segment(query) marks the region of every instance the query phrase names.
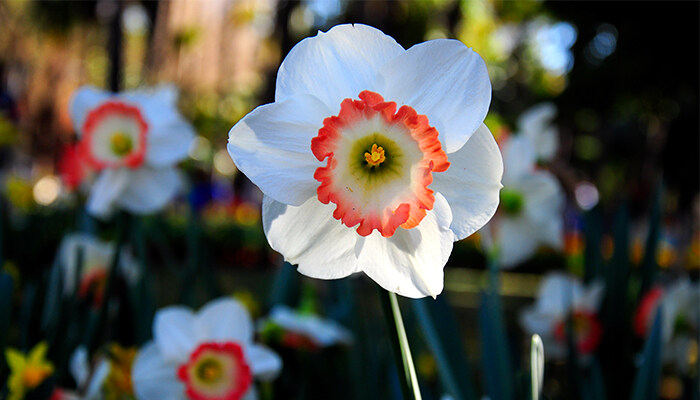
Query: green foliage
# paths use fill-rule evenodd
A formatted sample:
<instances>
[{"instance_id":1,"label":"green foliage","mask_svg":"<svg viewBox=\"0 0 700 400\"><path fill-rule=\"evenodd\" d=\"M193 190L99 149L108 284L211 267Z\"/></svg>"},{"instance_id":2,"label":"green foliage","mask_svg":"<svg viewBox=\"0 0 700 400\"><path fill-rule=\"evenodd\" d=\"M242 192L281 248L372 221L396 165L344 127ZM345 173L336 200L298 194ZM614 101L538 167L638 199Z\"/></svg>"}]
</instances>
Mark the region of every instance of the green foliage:
<instances>
[{"instance_id":1,"label":"green foliage","mask_svg":"<svg viewBox=\"0 0 700 400\"><path fill-rule=\"evenodd\" d=\"M661 355L663 320L662 310L660 308L656 314L652 330L646 342L642 356L642 363L637 373L634 384L634 389L631 400L654 400L658 398L660 377L661 373Z\"/></svg>"}]
</instances>

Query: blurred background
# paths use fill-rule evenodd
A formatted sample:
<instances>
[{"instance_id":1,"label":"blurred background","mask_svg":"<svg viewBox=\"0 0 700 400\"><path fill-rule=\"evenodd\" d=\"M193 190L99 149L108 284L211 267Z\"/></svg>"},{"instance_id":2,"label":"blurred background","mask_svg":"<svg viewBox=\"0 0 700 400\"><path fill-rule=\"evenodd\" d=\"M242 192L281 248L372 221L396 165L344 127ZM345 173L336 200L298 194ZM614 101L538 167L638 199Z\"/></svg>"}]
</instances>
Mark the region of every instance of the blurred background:
<instances>
[{"instance_id":1,"label":"blurred background","mask_svg":"<svg viewBox=\"0 0 700 400\"><path fill-rule=\"evenodd\" d=\"M0 345L27 351L40 341L49 341L49 358L57 370L38 399L56 387L76 389L76 379L67 371L68 356L83 339L84 330L95 329L92 350L111 342L137 347L149 337L152 314L163 305L182 303L196 308L216 297L232 295L246 303L255 318L264 316L273 305L283 304L337 320L351 331L355 340L323 348L304 346L261 332L259 336L282 355L286 366L278 380L262 389L262 398L401 398L374 283L363 276L339 281L314 281L301 276L268 246L260 224L261 193L236 169L226 150L229 129L256 106L274 101L276 71L288 51L302 39L341 23L364 23L380 29L406 48L429 39L458 38L486 60L494 94L486 124L500 143L526 130L523 115L544 103L552 113L539 127L555 130L556 149L537 166L554 175L567 200L561 215L552 215L563 225L561 246L542 246L506 271L490 266L480 233L456 244L445 271L445 291L437 300L401 301L425 398L503 399L528 398L530 333L524 315L542 297L543 283L554 272L565 273L586 291L595 281L604 282L605 293L594 311L602 332L593 345L581 347L577 335L591 328L566 312L561 357L547 358L543 395L546 399L698 399L698 297L675 307L691 310L681 330L675 320L670 337L683 336L683 346L666 337L654 341L640 320L645 297L657 288L668 294L680 282L697 290L700 267L699 127L699 2L669 2L427 1L265 0L147 1L107 0L73 2L8 0L0 2L0 270ZM67 106L75 89L86 84L113 90L126 90L168 82L180 88L179 109L198 133L181 168L188 188L161 213L132 220L130 240L143 270L137 284L116 283L107 319L95 295L51 296L58 246L69 232L90 232L105 240L115 240L118 220L94 220L83 211L85 193L61 177L63 150L77 141ZM0 360L0 398L11 370Z\"/></svg>"}]
</instances>

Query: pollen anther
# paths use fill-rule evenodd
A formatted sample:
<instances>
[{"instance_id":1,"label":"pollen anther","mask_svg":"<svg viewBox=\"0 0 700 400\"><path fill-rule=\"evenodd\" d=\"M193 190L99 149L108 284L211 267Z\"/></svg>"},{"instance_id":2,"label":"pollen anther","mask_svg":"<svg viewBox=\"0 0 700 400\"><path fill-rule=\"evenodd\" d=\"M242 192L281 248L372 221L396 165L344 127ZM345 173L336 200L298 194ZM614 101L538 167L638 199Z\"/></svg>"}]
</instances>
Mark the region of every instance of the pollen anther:
<instances>
[{"instance_id":1,"label":"pollen anther","mask_svg":"<svg viewBox=\"0 0 700 400\"><path fill-rule=\"evenodd\" d=\"M386 159L385 152L383 147L379 146L378 147L376 143L372 145L371 152L364 152L365 159L369 166L375 167L383 163Z\"/></svg>"}]
</instances>

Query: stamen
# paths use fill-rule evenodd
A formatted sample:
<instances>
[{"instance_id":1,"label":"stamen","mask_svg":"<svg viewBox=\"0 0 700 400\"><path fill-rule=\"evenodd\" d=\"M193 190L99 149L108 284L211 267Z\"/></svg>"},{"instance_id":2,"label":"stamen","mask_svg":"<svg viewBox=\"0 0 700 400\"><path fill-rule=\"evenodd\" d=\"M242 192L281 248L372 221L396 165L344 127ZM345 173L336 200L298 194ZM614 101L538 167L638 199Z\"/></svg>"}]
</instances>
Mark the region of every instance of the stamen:
<instances>
[{"instance_id":1,"label":"stamen","mask_svg":"<svg viewBox=\"0 0 700 400\"><path fill-rule=\"evenodd\" d=\"M376 143L372 145L371 152L365 152L364 154L366 162L372 167L378 166L386 160L385 153L384 149L380 146L379 147Z\"/></svg>"},{"instance_id":2,"label":"stamen","mask_svg":"<svg viewBox=\"0 0 700 400\"><path fill-rule=\"evenodd\" d=\"M208 360L205 360L200 366L198 370L200 379L204 381L209 383L217 381L221 377L222 373L222 367L218 361L212 359Z\"/></svg>"},{"instance_id":3,"label":"stamen","mask_svg":"<svg viewBox=\"0 0 700 400\"><path fill-rule=\"evenodd\" d=\"M500 193L500 200L501 208L505 214L512 216L516 216L520 214L523 209L525 205L525 200L523 196L519 191L507 188L503 188Z\"/></svg>"},{"instance_id":4,"label":"stamen","mask_svg":"<svg viewBox=\"0 0 700 400\"><path fill-rule=\"evenodd\" d=\"M122 132L117 132L112 135L110 142L110 146L113 153L118 156L122 157L130 153L133 148L133 141L131 137L127 134Z\"/></svg>"}]
</instances>

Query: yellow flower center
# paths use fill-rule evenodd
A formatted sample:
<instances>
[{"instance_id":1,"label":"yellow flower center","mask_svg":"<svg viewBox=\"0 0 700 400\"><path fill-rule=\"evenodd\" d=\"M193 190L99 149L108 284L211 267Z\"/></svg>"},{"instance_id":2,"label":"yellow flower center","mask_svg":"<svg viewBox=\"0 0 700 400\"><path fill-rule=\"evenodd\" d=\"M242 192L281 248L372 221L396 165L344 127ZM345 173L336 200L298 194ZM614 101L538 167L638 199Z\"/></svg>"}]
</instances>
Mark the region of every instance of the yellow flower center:
<instances>
[{"instance_id":1,"label":"yellow flower center","mask_svg":"<svg viewBox=\"0 0 700 400\"><path fill-rule=\"evenodd\" d=\"M372 145L371 152L365 152L364 154L366 162L371 166L376 167L382 163L386 160L385 153L383 147L379 146L378 147L376 143Z\"/></svg>"},{"instance_id":2,"label":"yellow flower center","mask_svg":"<svg viewBox=\"0 0 700 400\"><path fill-rule=\"evenodd\" d=\"M213 383L218 381L222 377L223 371L223 367L219 361L212 358L210 358L201 362L197 369L197 375L200 380L206 383Z\"/></svg>"},{"instance_id":3,"label":"yellow flower center","mask_svg":"<svg viewBox=\"0 0 700 400\"><path fill-rule=\"evenodd\" d=\"M26 387L32 389L38 386L51 372L45 368L41 366L35 366L31 365L27 366L23 372L22 377L23 382Z\"/></svg>"},{"instance_id":4,"label":"yellow flower center","mask_svg":"<svg viewBox=\"0 0 700 400\"><path fill-rule=\"evenodd\" d=\"M133 141L130 135L123 132L117 132L112 135L110 142L110 146L113 153L118 156L124 156L128 154L132 151L133 147Z\"/></svg>"}]
</instances>

